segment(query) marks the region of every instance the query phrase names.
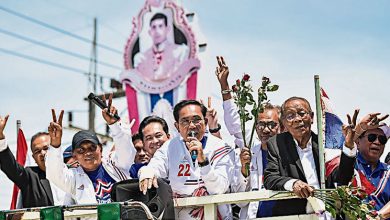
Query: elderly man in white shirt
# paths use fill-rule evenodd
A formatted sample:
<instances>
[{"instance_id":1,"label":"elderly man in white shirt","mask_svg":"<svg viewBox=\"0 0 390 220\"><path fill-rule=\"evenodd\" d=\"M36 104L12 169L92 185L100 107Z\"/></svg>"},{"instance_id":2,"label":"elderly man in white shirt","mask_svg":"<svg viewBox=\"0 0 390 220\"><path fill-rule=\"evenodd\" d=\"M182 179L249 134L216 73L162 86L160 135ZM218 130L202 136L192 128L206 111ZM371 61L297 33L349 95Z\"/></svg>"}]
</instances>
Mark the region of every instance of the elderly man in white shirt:
<instances>
[{"instance_id":1,"label":"elderly man in white shirt","mask_svg":"<svg viewBox=\"0 0 390 220\"><path fill-rule=\"evenodd\" d=\"M284 102L281 108L281 116L283 124L287 131L271 138L268 143L268 165L264 172L264 185L266 189L273 190L284 190L293 191L300 199L296 199L275 201L273 205L270 209L272 216L305 214L314 212L307 202L306 198L312 196L315 189L320 188L320 176L318 138L311 130L314 114L311 109L309 102L305 99L300 97L291 97ZM348 184L353 171L349 171L354 164L356 153L353 143L346 143L344 147L341 156L339 165L328 177L325 184L327 188L334 188L336 184L343 185ZM258 217L266 217L264 216L258 215Z\"/></svg>"}]
</instances>

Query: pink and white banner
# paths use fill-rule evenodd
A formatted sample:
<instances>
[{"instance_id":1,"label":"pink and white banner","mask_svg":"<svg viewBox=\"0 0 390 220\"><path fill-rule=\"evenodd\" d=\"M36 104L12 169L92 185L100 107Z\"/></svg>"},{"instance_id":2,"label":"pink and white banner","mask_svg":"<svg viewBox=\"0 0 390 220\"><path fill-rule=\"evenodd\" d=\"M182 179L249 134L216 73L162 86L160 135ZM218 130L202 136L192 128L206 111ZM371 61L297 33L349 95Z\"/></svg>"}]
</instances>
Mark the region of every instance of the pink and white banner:
<instances>
[{"instance_id":1,"label":"pink and white banner","mask_svg":"<svg viewBox=\"0 0 390 220\"><path fill-rule=\"evenodd\" d=\"M132 129L133 132L137 131L139 123L144 117L152 114L157 115L166 119L169 125L173 125L172 107L179 101L185 99L196 99L197 73L200 67L200 62L197 56L197 44L195 40L195 36L188 23L183 9L177 5L171 0L147 0L137 17L133 18L133 29L125 47L124 60L125 69L120 76L121 82L125 83L129 114L129 118L137 120Z\"/></svg>"}]
</instances>

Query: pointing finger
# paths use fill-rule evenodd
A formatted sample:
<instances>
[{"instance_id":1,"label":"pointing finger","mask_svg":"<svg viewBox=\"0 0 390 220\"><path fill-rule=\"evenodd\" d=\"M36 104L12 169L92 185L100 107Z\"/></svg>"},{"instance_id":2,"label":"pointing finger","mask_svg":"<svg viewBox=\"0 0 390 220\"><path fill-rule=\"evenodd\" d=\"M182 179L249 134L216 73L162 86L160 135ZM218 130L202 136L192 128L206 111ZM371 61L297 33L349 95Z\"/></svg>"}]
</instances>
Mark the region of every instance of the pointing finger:
<instances>
[{"instance_id":1,"label":"pointing finger","mask_svg":"<svg viewBox=\"0 0 390 220\"><path fill-rule=\"evenodd\" d=\"M225 61L224 60L223 56L221 56L221 61L222 65L226 65Z\"/></svg>"},{"instance_id":2,"label":"pointing finger","mask_svg":"<svg viewBox=\"0 0 390 220\"><path fill-rule=\"evenodd\" d=\"M107 100L105 94L103 94L102 97L102 101L106 104L107 104Z\"/></svg>"},{"instance_id":3,"label":"pointing finger","mask_svg":"<svg viewBox=\"0 0 390 220\"><path fill-rule=\"evenodd\" d=\"M359 109L355 109L355 110L352 121L352 122L355 126L357 121L357 117L358 115L360 110Z\"/></svg>"},{"instance_id":4,"label":"pointing finger","mask_svg":"<svg viewBox=\"0 0 390 220\"><path fill-rule=\"evenodd\" d=\"M4 123L6 126L9 116L10 115L6 115L4 118Z\"/></svg>"},{"instance_id":5,"label":"pointing finger","mask_svg":"<svg viewBox=\"0 0 390 220\"><path fill-rule=\"evenodd\" d=\"M349 114L347 114L348 124L351 125L352 123L352 122L351 118Z\"/></svg>"},{"instance_id":6,"label":"pointing finger","mask_svg":"<svg viewBox=\"0 0 390 220\"><path fill-rule=\"evenodd\" d=\"M52 116L53 122L57 122L55 110L53 109L51 109L52 113Z\"/></svg>"},{"instance_id":7,"label":"pointing finger","mask_svg":"<svg viewBox=\"0 0 390 220\"><path fill-rule=\"evenodd\" d=\"M113 93L110 93L109 99L108 102L108 108L109 110L112 104Z\"/></svg>"},{"instance_id":8,"label":"pointing finger","mask_svg":"<svg viewBox=\"0 0 390 220\"><path fill-rule=\"evenodd\" d=\"M389 117L388 113L387 115L386 115L382 117L378 117L378 121L382 121Z\"/></svg>"},{"instance_id":9,"label":"pointing finger","mask_svg":"<svg viewBox=\"0 0 390 220\"><path fill-rule=\"evenodd\" d=\"M209 95L208 100L208 108L211 108L211 97Z\"/></svg>"},{"instance_id":10,"label":"pointing finger","mask_svg":"<svg viewBox=\"0 0 390 220\"><path fill-rule=\"evenodd\" d=\"M217 58L217 62L220 68L222 65L221 59L218 55L216 58Z\"/></svg>"},{"instance_id":11,"label":"pointing finger","mask_svg":"<svg viewBox=\"0 0 390 220\"><path fill-rule=\"evenodd\" d=\"M58 122L59 125L62 126L62 122L63 118L64 110L61 110Z\"/></svg>"}]
</instances>

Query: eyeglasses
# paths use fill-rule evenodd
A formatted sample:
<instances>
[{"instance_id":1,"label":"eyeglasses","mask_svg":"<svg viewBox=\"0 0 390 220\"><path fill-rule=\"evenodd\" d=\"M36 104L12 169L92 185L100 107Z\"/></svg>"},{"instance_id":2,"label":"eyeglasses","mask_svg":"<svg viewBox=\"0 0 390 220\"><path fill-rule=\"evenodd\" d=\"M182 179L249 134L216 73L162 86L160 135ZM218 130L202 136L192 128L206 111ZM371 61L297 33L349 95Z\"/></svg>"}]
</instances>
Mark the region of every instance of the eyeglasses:
<instances>
[{"instance_id":1,"label":"eyeglasses","mask_svg":"<svg viewBox=\"0 0 390 220\"><path fill-rule=\"evenodd\" d=\"M199 117L195 117L191 120L187 119L183 119L178 122L183 126L186 127L188 127L192 122L195 126L200 124L203 120L203 118Z\"/></svg>"},{"instance_id":2,"label":"eyeglasses","mask_svg":"<svg viewBox=\"0 0 390 220\"><path fill-rule=\"evenodd\" d=\"M298 111L300 112L288 113L285 115L285 119L290 122L291 122L299 116L301 118L305 118L308 114L309 116L309 112L303 111Z\"/></svg>"},{"instance_id":3,"label":"eyeglasses","mask_svg":"<svg viewBox=\"0 0 390 220\"><path fill-rule=\"evenodd\" d=\"M266 122L262 121L258 121L260 122L257 122L256 127L257 128L261 130L263 130L267 127L270 131L271 130L278 126L278 123L277 123L273 121Z\"/></svg>"},{"instance_id":4,"label":"eyeglasses","mask_svg":"<svg viewBox=\"0 0 390 220\"><path fill-rule=\"evenodd\" d=\"M387 138L385 135L372 134L368 134L367 136L367 140L372 143L375 142L378 138L378 140L381 145L385 145L386 144L388 139Z\"/></svg>"}]
</instances>

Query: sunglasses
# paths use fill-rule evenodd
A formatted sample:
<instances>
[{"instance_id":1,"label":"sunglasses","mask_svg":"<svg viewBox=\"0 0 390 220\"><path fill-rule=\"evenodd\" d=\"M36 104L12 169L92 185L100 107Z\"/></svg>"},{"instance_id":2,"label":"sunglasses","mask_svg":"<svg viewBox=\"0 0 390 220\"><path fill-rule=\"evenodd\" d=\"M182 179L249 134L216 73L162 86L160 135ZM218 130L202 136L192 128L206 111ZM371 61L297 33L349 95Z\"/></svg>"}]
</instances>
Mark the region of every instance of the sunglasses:
<instances>
[{"instance_id":1,"label":"sunglasses","mask_svg":"<svg viewBox=\"0 0 390 220\"><path fill-rule=\"evenodd\" d=\"M387 138L385 135L372 134L368 134L367 136L367 140L372 143L377 139L378 139L378 140L381 145L385 145L386 144L388 139Z\"/></svg>"},{"instance_id":2,"label":"sunglasses","mask_svg":"<svg viewBox=\"0 0 390 220\"><path fill-rule=\"evenodd\" d=\"M269 130L271 130L275 128L277 125L278 127L278 123L277 123L273 121L271 121L267 122L259 121L256 125L257 128L261 130L264 130L267 126Z\"/></svg>"}]
</instances>

